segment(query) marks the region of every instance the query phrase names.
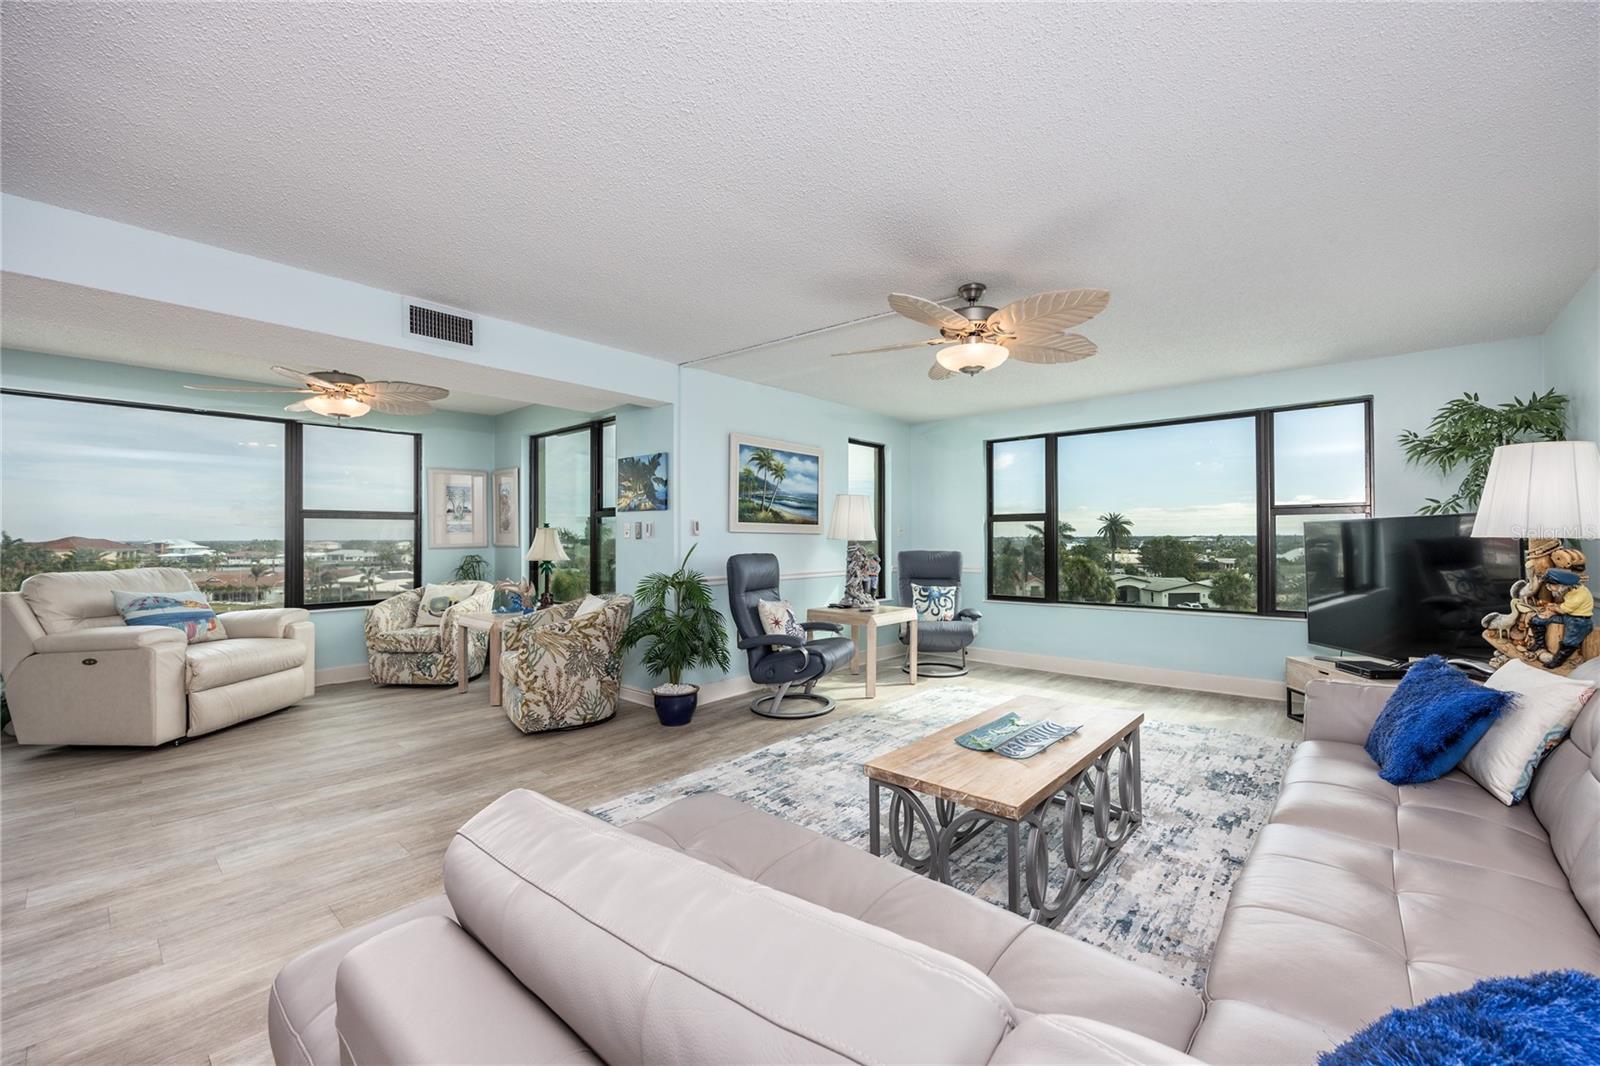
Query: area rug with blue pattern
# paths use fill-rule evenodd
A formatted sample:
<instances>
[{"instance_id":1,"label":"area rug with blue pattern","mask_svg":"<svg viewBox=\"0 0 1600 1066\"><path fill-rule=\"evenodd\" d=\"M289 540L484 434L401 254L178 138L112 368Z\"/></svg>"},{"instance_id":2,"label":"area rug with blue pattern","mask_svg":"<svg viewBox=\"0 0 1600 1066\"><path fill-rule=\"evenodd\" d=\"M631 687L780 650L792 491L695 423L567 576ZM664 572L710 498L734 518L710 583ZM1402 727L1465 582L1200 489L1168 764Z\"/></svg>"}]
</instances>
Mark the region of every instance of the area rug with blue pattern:
<instances>
[{"instance_id":1,"label":"area rug with blue pattern","mask_svg":"<svg viewBox=\"0 0 1600 1066\"><path fill-rule=\"evenodd\" d=\"M1275 801L1293 743L1217 729L1147 720L1141 730L1143 821L1107 868L1062 921L1060 930L1199 989L1202 984L1232 884ZM1008 700L1013 693L942 685L913 693L883 708L827 722L810 731L592 808L592 813L618 825L628 823L686 795L715 791L864 849L867 841L867 789L862 762ZM1002 907L1006 892L1004 836L991 829L958 852L951 872L956 885ZM1112 699L1076 700L1078 706L1135 706Z\"/></svg>"}]
</instances>

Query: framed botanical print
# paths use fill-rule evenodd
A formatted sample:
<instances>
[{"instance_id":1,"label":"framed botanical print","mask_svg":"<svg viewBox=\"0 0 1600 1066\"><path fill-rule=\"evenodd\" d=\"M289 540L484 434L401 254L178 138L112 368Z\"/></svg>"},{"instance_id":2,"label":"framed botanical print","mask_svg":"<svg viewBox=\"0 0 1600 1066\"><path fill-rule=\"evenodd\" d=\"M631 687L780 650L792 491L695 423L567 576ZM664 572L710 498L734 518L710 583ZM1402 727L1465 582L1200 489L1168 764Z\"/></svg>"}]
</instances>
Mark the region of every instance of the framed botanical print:
<instances>
[{"instance_id":1,"label":"framed botanical print","mask_svg":"<svg viewBox=\"0 0 1600 1066\"><path fill-rule=\"evenodd\" d=\"M520 519L519 506L520 484L520 468L513 467L494 471L492 475L491 493L493 500L493 544L497 546L520 547Z\"/></svg>"},{"instance_id":2,"label":"framed botanical print","mask_svg":"<svg viewBox=\"0 0 1600 1066\"><path fill-rule=\"evenodd\" d=\"M488 527L487 474L483 471L441 469L429 469L426 506L428 508L429 548L488 547Z\"/></svg>"},{"instance_id":3,"label":"framed botanical print","mask_svg":"<svg viewBox=\"0 0 1600 1066\"><path fill-rule=\"evenodd\" d=\"M821 533L820 503L824 453L820 447L730 433L729 530L734 532Z\"/></svg>"}]
</instances>

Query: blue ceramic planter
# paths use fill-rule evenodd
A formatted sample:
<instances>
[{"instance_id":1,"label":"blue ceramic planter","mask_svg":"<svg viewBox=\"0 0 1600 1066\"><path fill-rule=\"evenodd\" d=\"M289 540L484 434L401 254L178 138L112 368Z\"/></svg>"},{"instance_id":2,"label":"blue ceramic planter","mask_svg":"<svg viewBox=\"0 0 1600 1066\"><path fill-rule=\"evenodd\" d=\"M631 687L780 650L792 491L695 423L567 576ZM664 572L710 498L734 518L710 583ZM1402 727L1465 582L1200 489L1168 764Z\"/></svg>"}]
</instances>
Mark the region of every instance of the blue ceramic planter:
<instances>
[{"instance_id":1,"label":"blue ceramic planter","mask_svg":"<svg viewBox=\"0 0 1600 1066\"><path fill-rule=\"evenodd\" d=\"M654 705L661 725L670 727L686 725L691 721L697 705L698 688L688 693L673 695L653 693Z\"/></svg>"}]
</instances>

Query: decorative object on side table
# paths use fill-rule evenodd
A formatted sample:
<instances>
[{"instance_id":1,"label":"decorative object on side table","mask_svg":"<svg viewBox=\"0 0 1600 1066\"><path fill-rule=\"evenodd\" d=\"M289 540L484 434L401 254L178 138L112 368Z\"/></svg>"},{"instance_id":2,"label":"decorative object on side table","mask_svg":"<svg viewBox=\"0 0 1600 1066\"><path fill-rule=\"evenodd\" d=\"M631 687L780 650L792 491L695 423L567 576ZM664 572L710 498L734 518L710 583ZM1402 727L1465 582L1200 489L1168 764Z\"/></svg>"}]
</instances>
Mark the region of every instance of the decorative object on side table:
<instances>
[{"instance_id":1,"label":"decorative object on side table","mask_svg":"<svg viewBox=\"0 0 1600 1066\"><path fill-rule=\"evenodd\" d=\"M729 531L736 532L821 533L820 498L823 470L823 454L821 448L730 433Z\"/></svg>"},{"instance_id":2,"label":"decorative object on side table","mask_svg":"<svg viewBox=\"0 0 1600 1066\"><path fill-rule=\"evenodd\" d=\"M624 633L620 647L624 652L641 643L646 644L641 661L654 677L666 676L667 682L651 689L658 718L663 726L685 725L691 720L697 705L698 686L682 683L684 670L699 666L714 667L726 673L730 665L723 615L715 609L711 588L702 574L686 567L694 549L690 547L676 571L648 575L637 585L635 597L639 610Z\"/></svg>"},{"instance_id":3,"label":"decorative object on side table","mask_svg":"<svg viewBox=\"0 0 1600 1066\"><path fill-rule=\"evenodd\" d=\"M877 541L872 501L867 495L837 494L835 500L828 532L829 539L847 541L846 590L841 604L869 612L876 607L876 592L882 564L863 542Z\"/></svg>"},{"instance_id":4,"label":"decorative object on side table","mask_svg":"<svg viewBox=\"0 0 1600 1066\"><path fill-rule=\"evenodd\" d=\"M492 475L492 488L494 520L492 541L495 546L515 547L520 545L520 521L519 510L520 468L513 467L495 470Z\"/></svg>"},{"instance_id":5,"label":"decorative object on side table","mask_svg":"<svg viewBox=\"0 0 1600 1066\"><path fill-rule=\"evenodd\" d=\"M1525 578L1512 586L1509 610L1483 617L1484 638L1496 651L1490 662L1497 667L1514 658L1565 676L1586 659L1600 657L1600 635L1593 626L1594 602L1584 552L1564 542L1600 538L1600 446L1590 441L1549 441L1503 445L1493 451L1472 532L1472 536L1526 538Z\"/></svg>"},{"instance_id":6,"label":"decorative object on side table","mask_svg":"<svg viewBox=\"0 0 1600 1066\"><path fill-rule=\"evenodd\" d=\"M487 474L483 471L444 469L429 469L427 493L429 546L435 548L460 548L487 547L489 543L487 516Z\"/></svg>"},{"instance_id":7,"label":"decorative object on side table","mask_svg":"<svg viewBox=\"0 0 1600 1066\"><path fill-rule=\"evenodd\" d=\"M566 562L569 558L561 545L557 531L547 524L535 531L530 549L526 554L525 560L539 564L539 572L543 579L544 590L538 601L538 607L542 609L550 607L554 601L550 593L550 579L557 562Z\"/></svg>"},{"instance_id":8,"label":"decorative object on side table","mask_svg":"<svg viewBox=\"0 0 1600 1066\"><path fill-rule=\"evenodd\" d=\"M664 511L669 507L668 453L659 452L619 458L617 477L618 492L616 508L617 512L648 511Z\"/></svg>"}]
</instances>

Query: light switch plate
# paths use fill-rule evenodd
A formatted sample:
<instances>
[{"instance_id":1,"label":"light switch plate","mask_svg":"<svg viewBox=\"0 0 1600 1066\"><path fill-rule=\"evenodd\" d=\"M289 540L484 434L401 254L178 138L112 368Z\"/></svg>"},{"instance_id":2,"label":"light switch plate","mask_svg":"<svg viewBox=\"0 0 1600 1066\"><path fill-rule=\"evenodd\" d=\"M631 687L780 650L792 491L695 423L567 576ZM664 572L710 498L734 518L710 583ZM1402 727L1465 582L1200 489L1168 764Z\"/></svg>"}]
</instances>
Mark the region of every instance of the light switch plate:
<instances>
[{"instance_id":1,"label":"light switch plate","mask_svg":"<svg viewBox=\"0 0 1600 1066\"><path fill-rule=\"evenodd\" d=\"M653 539L654 533L653 522L649 521L643 522L643 536L647 539Z\"/></svg>"},{"instance_id":2,"label":"light switch plate","mask_svg":"<svg viewBox=\"0 0 1600 1066\"><path fill-rule=\"evenodd\" d=\"M632 525L629 523L623 523L622 535L624 539L632 539Z\"/></svg>"},{"instance_id":3,"label":"light switch plate","mask_svg":"<svg viewBox=\"0 0 1600 1066\"><path fill-rule=\"evenodd\" d=\"M691 520L691 535L697 537L700 535L700 524L699 520Z\"/></svg>"}]
</instances>

